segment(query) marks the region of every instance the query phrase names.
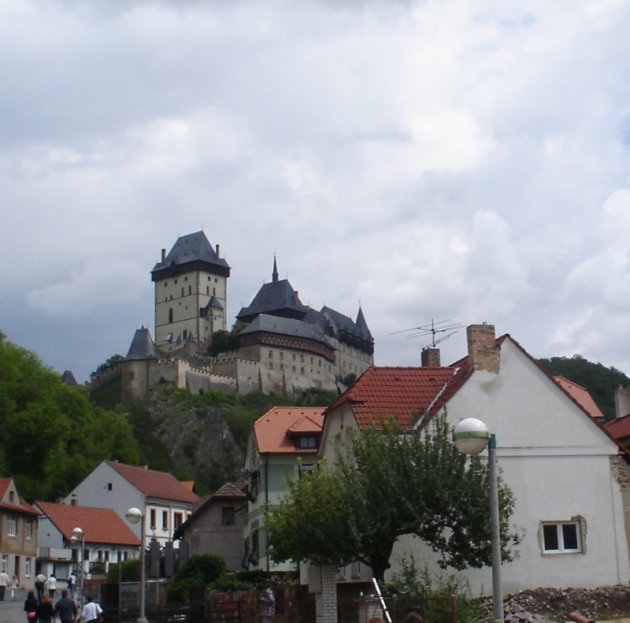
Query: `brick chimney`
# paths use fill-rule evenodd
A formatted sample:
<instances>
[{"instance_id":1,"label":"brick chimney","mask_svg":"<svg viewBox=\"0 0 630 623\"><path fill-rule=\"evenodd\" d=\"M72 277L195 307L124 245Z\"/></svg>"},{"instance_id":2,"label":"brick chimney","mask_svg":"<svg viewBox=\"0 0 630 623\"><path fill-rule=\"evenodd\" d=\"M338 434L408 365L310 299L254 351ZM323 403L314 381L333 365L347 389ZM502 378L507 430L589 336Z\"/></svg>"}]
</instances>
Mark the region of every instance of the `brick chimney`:
<instances>
[{"instance_id":1,"label":"brick chimney","mask_svg":"<svg viewBox=\"0 0 630 623\"><path fill-rule=\"evenodd\" d=\"M436 348L423 348L421 354L421 363L422 367L441 367L440 356L440 350Z\"/></svg>"},{"instance_id":2,"label":"brick chimney","mask_svg":"<svg viewBox=\"0 0 630 623\"><path fill-rule=\"evenodd\" d=\"M495 329L494 325L484 323L480 325L471 325L467 327L468 356L470 364L477 370L484 370L494 372L498 372L499 368L499 354L495 338Z\"/></svg>"}]
</instances>

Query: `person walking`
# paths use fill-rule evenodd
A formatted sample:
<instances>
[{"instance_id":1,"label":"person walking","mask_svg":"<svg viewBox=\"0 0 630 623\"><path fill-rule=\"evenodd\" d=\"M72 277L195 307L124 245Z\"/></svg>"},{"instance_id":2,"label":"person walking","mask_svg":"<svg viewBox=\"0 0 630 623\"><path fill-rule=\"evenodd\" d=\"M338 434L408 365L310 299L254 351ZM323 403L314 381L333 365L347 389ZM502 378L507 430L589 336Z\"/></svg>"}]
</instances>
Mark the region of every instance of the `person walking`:
<instances>
[{"instance_id":1,"label":"person walking","mask_svg":"<svg viewBox=\"0 0 630 623\"><path fill-rule=\"evenodd\" d=\"M48 595L51 600L54 598L56 590L56 579L53 573L48 578L45 583L45 587L48 592Z\"/></svg>"},{"instance_id":2,"label":"person walking","mask_svg":"<svg viewBox=\"0 0 630 623\"><path fill-rule=\"evenodd\" d=\"M41 599L35 610L37 617L37 623L52 623L55 613L50 597L46 594L44 594Z\"/></svg>"},{"instance_id":3,"label":"person walking","mask_svg":"<svg viewBox=\"0 0 630 623\"><path fill-rule=\"evenodd\" d=\"M10 579L8 575L5 571L0 571L0 601L4 601L5 596L5 592L10 583Z\"/></svg>"},{"instance_id":4,"label":"person walking","mask_svg":"<svg viewBox=\"0 0 630 623\"><path fill-rule=\"evenodd\" d=\"M11 583L11 588L10 592L11 600L14 601L16 600L17 591L19 588L19 581L18 577L14 573Z\"/></svg>"},{"instance_id":5,"label":"person walking","mask_svg":"<svg viewBox=\"0 0 630 623\"><path fill-rule=\"evenodd\" d=\"M68 596L68 590L62 590L62 597L55 605L54 609L56 614L59 618L61 623L72 623L76 618L78 611L77 607L73 599Z\"/></svg>"},{"instance_id":6,"label":"person walking","mask_svg":"<svg viewBox=\"0 0 630 623\"><path fill-rule=\"evenodd\" d=\"M99 604L93 600L92 596L87 596L87 602L83 608L82 612L81 619L83 623L96 623L100 620L100 616L103 611Z\"/></svg>"},{"instance_id":7,"label":"person walking","mask_svg":"<svg viewBox=\"0 0 630 623\"><path fill-rule=\"evenodd\" d=\"M43 595L46 580L46 576L40 572L37 576L36 574L34 585L36 590L37 596L37 600L40 601Z\"/></svg>"},{"instance_id":8,"label":"person walking","mask_svg":"<svg viewBox=\"0 0 630 623\"><path fill-rule=\"evenodd\" d=\"M68 589L71 596L74 596L75 589L77 581L76 575L72 571L68 577L67 582Z\"/></svg>"},{"instance_id":9,"label":"person walking","mask_svg":"<svg viewBox=\"0 0 630 623\"><path fill-rule=\"evenodd\" d=\"M36 616L36 611L38 603L33 591L29 591L26 599L24 605L24 610L27 616L27 621L30 623L34 623Z\"/></svg>"}]
</instances>

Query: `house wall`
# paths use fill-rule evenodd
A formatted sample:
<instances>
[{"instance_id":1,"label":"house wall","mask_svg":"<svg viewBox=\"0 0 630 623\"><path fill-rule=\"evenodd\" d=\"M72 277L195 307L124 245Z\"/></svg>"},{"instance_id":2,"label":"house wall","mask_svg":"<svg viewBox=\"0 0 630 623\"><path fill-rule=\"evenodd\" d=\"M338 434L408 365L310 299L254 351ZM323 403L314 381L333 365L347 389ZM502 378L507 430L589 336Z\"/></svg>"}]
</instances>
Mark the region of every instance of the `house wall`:
<instances>
[{"instance_id":1,"label":"house wall","mask_svg":"<svg viewBox=\"0 0 630 623\"><path fill-rule=\"evenodd\" d=\"M505 593L538 586L561 587L592 587L628 582L630 575L621 490L611 471L611 459L617 455L617 447L604 432L510 340L505 340L501 348L499 374L478 370L447 404L447 417L453 425L465 417L478 417L496 434L498 464L503 479L515 496L515 508L511 523L522 536L517 560L502 564L503 588ZM545 554L542 550L541 521L568 521L575 518L583 518L585 543L582 553ZM416 561L430 560L435 565L435 556L414 539L404 538L396 547L391 571L395 571L404 552L415 552ZM491 590L491 570L485 569L466 571L473 593Z\"/></svg>"},{"instance_id":2,"label":"house wall","mask_svg":"<svg viewBox=\"0 0 630 623\"><path fill-rule=\"evenodd\" d=\"M245 554L245 542L244 533L247 523L247 503L242 500L226 500L217 500L209 505L193 519L192 524L184 529L183 540L188 544L188 552L210 554L224 558L227 571L237 571L243 569L243 562ZM224 507L233 507L235 512L235 521L233 525L223 525L223 511Z\"/></svg>"},{"instance_id":3,"label":"house wall","mask_svg":"<svg viewBox=\"0 0 630 623\"><path fill-rule=\"evenodd\" d=\"M26 585L30 590L30 580L35 574L35 562L37 554L37 517L9 511L2 509L0 513L0 569L6 572L11 577L17 575L21 585Z\"/></svg>"}]
</instances>

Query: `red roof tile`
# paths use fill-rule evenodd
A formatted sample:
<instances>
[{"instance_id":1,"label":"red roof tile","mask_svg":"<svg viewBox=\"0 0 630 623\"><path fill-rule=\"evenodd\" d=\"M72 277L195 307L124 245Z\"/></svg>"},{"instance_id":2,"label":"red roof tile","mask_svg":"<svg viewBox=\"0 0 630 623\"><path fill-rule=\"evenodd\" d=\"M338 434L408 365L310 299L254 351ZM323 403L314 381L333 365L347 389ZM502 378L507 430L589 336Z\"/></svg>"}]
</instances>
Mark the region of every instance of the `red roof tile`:
<instances>
[{"instance_id":1,"label":"red roof tile","mask_svg":"<svg viewBox=\"0 0 630 623\"><path fill-rule=\"evenodd\" d=\"M188 503L193 503L198 500L198 496L188 489L185 484L176 479L173 475L169 473L151 470L139 467L111 461L105 461L108 465L134 486L148 496L162 499Z\"/></svg>"},{"instance_id":2,"label":"red roof tile","mask_svg":"<svg viewBox=\"0 0 630 623\"><path fill-rule=\"evenodd\" d=\"M359 427L379 427L385 418L393 417L401 430L411 428L422 414L439 408L440 399L449 391L449 396L453 394L468 377L461 368L443 367L371 367L341 396L326 410L326 414L344 404L349 404Z\"/></svg>"},{"instance_id":3,"label":"red roof tile","mask_svg":"<svg viewBox=\"0 0 630 623\"><path fill-rule=\"evenodd\" d=\"M630 414L623 417L604 424L603 428L616 440L621 443L628 444L628 438L630 438Z\"/></svg>"},{"instance_id":4,"label":"red roof tile","mask_svg":"<svg viewBox=\"0 0 630 623\"><path fill-rule=\"evenodd\" d=\"M65 504L58 504L42 502L36 502L37 507L46 515L62 534L65 539L69 541L74 527L81 527L84 531L84 539L86 543L96 543L121 545L139 547L140 541L125 522L111 509L96 508Z\"/></svg>"},{"instance_id":5,"label":"red roof tile","mask_svg":"<svg viewBox=\"0 0 630 623\"><path fill-rule=\"evenodd\" d=\"M320 435L322 427L324 407L273 407L254 422L254 434L258 450L261 454L270 453L293 453L298 454L315 453L316 449L309 450L297 449L291 439L291 435L307 434Z\"/></svg>"},{"instance_id":6,"label":"red roof tile","mask_svg":"<svg viewBox=\"0 0 630 623\"><path fill-rule=\"evenodd\" d=\"M2 500L5 494L11 483L12 479L10 478L0 478L0 501Z\"/></svg>"},{"instance_id":7,"label":"red roof tile","mask_svg":"<svg viewBox=\"0 0 630 623\"><path fill-rule=\"evenodd\" d=\"M552 377L564 391L572 397L574 401L578 403L591 417L597 421L602 421L604 417L603 414L591 396L587 389L559 375Z\"/></svg>"}]
</instances>

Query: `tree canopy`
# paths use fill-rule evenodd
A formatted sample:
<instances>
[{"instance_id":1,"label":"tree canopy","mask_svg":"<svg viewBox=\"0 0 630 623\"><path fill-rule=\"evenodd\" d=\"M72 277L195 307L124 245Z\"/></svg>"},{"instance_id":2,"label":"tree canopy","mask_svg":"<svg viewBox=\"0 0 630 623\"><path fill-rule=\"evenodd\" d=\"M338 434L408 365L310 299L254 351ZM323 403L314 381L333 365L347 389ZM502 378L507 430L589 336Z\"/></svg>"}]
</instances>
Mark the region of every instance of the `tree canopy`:
<instances>
[{"instance_id":1,"label":"tree canopy","mask_svg":"<svg viewBox=\"0 0 630 623\"><path fill-rule=\"evenodd\" d=\"M360 430L350 435L348 446L334 465L324 464L307 476L292 481L288 492L278 508L268 509L267 520L271 557L276 561L290 560L342 566L357 560L369 565L378 579L383 579L396 540L402 535L411 534L418 536L440 555L440 565L461 569L468 566L477 567L490 564L490 521L488 509L488 472L486 463L478 457L469 458L457 451L451 440L451 429L443 415L438 415L421 431L400 433L390 426L380 430ZM518 536L509 529L509 521L514 503L512 493L501 480L499 486L501 533L504 560L511 560Z\"/></svg>"},{"instance_id":2,"label":"tree canopy","mask_svg":"<svg viewBox=\"0 0 630 623\"><path fill-rule=\"evenodd\" d=\"M132 463L139 462L138 446L123 413L103 410L92 405L84 388L68 386L61 381L60 376L42 364L35 354L6 341L0 341L0 428L0 474L13 476L21 494L28 499L52 499L67 492L83 478L105 457Z\"/></svg>"}]
</instances>

